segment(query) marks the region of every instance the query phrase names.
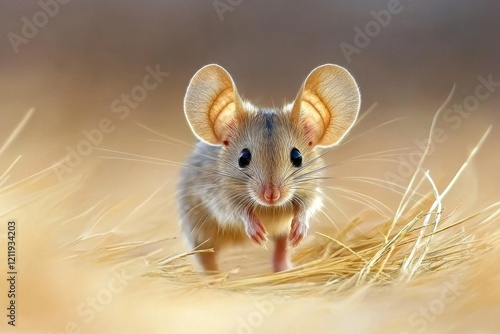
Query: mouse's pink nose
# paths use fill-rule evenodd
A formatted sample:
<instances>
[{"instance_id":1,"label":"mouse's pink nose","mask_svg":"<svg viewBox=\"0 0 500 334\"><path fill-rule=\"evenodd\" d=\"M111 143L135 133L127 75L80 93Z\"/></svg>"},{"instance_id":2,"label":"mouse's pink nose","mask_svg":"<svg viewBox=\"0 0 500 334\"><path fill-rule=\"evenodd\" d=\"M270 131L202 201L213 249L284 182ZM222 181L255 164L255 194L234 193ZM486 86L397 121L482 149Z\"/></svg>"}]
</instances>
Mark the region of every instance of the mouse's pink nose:
<instances>
[{"instance_id":1,"label":"mouse's pink nose","mask_svg":"<svg viewBox=\"0 0 500 334\"><path fill-rule=\"evenodd\" d=\"M264 199L269 202L273 202L277 201L280 197L280 192L278 188L272 187L267 187L264 192Z\"/></svg>"}]
</instances>

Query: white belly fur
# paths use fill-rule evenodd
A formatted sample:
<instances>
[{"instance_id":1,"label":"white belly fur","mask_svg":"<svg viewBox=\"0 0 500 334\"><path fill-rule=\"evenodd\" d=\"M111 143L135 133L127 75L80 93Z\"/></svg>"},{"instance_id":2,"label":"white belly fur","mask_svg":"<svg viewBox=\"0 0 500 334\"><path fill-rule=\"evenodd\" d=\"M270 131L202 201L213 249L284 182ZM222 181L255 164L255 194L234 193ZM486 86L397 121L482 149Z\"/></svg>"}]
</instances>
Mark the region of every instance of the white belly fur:
<instances>
[{"instance_id":1,"label":"white belly fur","mask_svg":"<svg viewBox=\"0 0 500 334\"><path fill-rule=\"evenodd\" d=\"M261 221L265 227L270 237L279 235L288 234L290 230L291 224L293 217L293 212L291 209L286 211L282 209L270 208L265 208L261 207L256 209L254 213Z\"/></svg>"}]
</instances>

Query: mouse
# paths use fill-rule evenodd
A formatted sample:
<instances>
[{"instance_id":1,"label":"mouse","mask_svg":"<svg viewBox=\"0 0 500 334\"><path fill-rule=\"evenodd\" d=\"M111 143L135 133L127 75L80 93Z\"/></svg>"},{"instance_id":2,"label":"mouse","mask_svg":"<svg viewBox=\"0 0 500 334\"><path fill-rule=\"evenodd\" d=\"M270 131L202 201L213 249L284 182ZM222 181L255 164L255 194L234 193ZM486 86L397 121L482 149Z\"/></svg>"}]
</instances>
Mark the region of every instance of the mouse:
<instances>
[{"instance_id":1,"label":"mouse","mask_svg":"<svg viewBox=\"0 0 500 334\"><path fill-rule=\"evenodd\" d=\"M242 99L230 74L221 65L211 64L200 68L190 80L184 99L184 113L188 124L198 142L181 168L177 191L178 208L182 232L193 249L209 249L213 251L195 252L196 261L204 272L219 272L218 257L222 249L247 242L262 246L269 242L274 244L271 261L274 273L293 268L291 257L293 251L307 236L311 219L321 207L324 195L321 186L326 167L323 160L324 150L339 144L355 123L359 112L361 100L359 88L353 76L343 67L332 64L324 64L312 70L302 84L293 102L284 104L282 108L262 108Z\"/></svg>"}]
</instances>

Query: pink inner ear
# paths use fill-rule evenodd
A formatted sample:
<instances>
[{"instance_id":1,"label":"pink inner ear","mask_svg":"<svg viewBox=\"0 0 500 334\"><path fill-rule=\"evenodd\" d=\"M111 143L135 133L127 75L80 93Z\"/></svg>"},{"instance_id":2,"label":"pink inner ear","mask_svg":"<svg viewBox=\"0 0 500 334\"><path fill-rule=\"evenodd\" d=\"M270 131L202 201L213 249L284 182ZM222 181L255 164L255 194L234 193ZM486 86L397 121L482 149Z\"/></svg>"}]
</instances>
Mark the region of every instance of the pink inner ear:
<instances>
[{"instance_id":1,"label":"pink inner ear","mask_svg":"<svg viewBox=\"0 0 500 334\"><path fill-rule=\"evenodd\" d=\"M237 121L234 119L228 119L227 122L217 122L218 127L216 129L216 134L220 140L219 143L221 143L225 146L229 146L230 143L233 137L237 130Z\"/></svg>"},{"instance_id":2,"label":"pink inner ear","mask_svg":"<svg viewBox=\"0 0 500 334\"><path fill-rule=\"evenodd\" d=\"M313 145L315 135L313 126L311 126L308 122L304 121L302 122L304 134L307 139L309 139L308 145L311 146Z\"/></svg>"}]
</instances>

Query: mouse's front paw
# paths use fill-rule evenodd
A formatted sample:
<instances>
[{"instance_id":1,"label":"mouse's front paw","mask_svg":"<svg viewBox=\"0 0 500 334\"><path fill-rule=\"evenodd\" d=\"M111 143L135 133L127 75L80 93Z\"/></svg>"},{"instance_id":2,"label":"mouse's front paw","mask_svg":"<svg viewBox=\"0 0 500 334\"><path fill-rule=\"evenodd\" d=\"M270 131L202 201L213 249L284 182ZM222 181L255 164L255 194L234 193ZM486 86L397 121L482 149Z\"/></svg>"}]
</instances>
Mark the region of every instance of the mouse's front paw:
<instances>
[{"instance_id":1,"label":"mouse's front paw","mask_svg":"<svg viewBox=\"0 0 500 334\"><path fill-rule=\"evenodd\" d=\"M249 220L246 222L245 227L245 231L247 235L250 239L253 242L259 245L262 245L265 241L269 240L267 238L267 232L264 226L260 220L254 216L251 216Z\"/></svg>"},{"instance_id":2,"label":"mouse's front paw","mask_svg":"<svg viewBox=\"0 0 500 334\"><path fill-rule=\"evenodd\" d=\"M288 239L290 243L293 247L297 247L306 236L307 234L308 228L308 224L304 222L298 217L294 217L291 224L291 228L290 233Z\"/></svg>"}]
</instances>

